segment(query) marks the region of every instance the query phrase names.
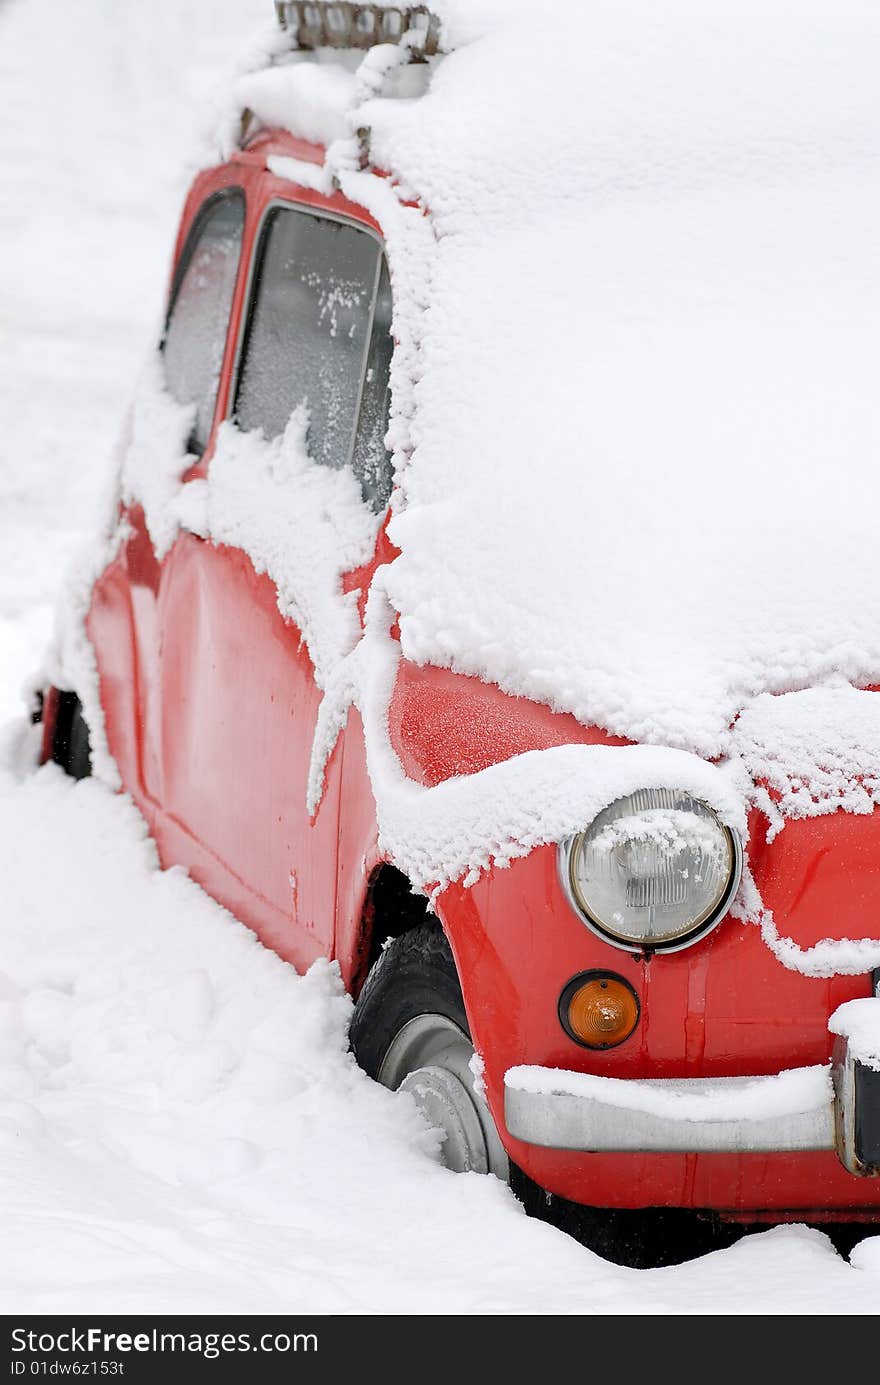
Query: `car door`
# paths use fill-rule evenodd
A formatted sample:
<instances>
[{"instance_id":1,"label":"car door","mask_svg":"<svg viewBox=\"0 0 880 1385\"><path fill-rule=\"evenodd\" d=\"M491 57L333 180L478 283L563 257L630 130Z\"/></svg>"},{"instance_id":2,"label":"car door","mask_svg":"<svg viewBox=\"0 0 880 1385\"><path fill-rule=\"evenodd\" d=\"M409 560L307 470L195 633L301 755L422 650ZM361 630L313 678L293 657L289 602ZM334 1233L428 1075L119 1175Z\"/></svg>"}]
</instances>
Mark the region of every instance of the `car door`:
<instances>
[{"instance_id":1,"label":"car door","mask_svg":"<svg viewBox=\"0 0 880 1385\"><path fill-rule=\"evenodd\" d=\"M160 752L165 834L177 860L186 857L191 873L274 948L300 968L333 951L341 752L337 748L328 765L324 795L313 818L306 808L307 778L321 693L315 674L314 649L322 631L302 628L295 614L328 603L339 593L319 591L326 554L315 553L315 573L297 569L310 592L293 592L282 615L271 559L253 537L255 526L276 533L274 507L284 510L289 545L305 544L305 476L274 487L263 503L256 475L251 490L245 477L240 493L242 539L233 514L225 541L207 541L186 534L174 545L162 591L162 740ZM354 471L361 483L360 503L370 515L385 509L391 481L384 449L390 331L390 296L382 246L374 230L344 214L272 198L259 214L229 410L237 446L247 439L256 456L284 436L294 414L307 419L309 466ZM208 460L209 486L222 456L217 450Z\"/></svg>"}]
</instances>

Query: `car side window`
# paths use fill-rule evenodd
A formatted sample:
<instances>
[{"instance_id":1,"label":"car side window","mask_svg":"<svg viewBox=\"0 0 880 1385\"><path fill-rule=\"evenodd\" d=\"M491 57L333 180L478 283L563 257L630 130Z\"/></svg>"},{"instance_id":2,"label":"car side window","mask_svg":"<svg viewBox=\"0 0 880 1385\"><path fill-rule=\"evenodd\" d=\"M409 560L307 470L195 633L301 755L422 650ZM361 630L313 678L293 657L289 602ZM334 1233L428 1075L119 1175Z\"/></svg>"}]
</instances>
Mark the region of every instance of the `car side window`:
<instances>
[{"instance_id":1,"label":"car side window","mask_svg":"<svg viewBox=\"0 0 880 1385\"><path fill-rule=\"evenodd\" d=\"M391 484L383 479L379 452L387 423L388 362L390 358L390 290L381 246L374 236L357 225L293 208L277 206L269 212L257 252L252 298L242 351L234 415L241 430L261 429L268 439L281 434L295 410L303 405L307 413L309 454L315 463L335 468L352 465L360 481L366 502L384 509Z\"/></svg>"},{"instance_id":2,"label":"car side window","mask_svg":"<svg viewBox=\"0 0 880 1385\"><path fill-rule=\"evenodd\" d=\"M210 433L225 346L229 315L237 276L245 212L244 195L238 190L230 190L210 199L200 211L183 250L174 284L162 347L166 385L177 402L196 405L196 416L189 445L192 452L203 453Z\"/></svg>"}]
</instances>

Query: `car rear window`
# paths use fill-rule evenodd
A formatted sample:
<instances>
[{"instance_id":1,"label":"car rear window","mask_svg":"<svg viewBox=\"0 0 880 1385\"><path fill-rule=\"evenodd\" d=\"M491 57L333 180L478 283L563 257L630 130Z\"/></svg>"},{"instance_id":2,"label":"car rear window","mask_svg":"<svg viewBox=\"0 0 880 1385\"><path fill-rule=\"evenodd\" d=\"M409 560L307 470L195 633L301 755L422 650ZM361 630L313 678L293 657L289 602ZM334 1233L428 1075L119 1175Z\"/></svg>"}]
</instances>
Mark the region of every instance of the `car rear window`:
<instances>
[{"instance_id":1,"label":"car rear window","mask_svg":"<svg viewBox=\"0 0 880 1385\"><path fill-rule=\"evenodd\" d=\"M237 426L246 431L260 429L268 439L280 435L295 409L304 405L308 415L308 448L313 462L335 468L352 465L360 481L365 500L375 509L384 509L390 490L390 466L382 440L387 427L391 305L389 280L381 245L371 233L352 224L287 206L271 209L260 237L234 410Z\"/></svg>"},{"instance_id":2,"label":"car rear window","mask_svg":"<svg viewBox=\"0 0 880 1385\"><path fill-rule=\"evenodd\" d=\"M243 194L235 189L211 198L200 211L184 248L175 280L162 348L167 388L178 402L196 405L196 415L190 442L191 451L201 453L205 448L211 428L240 253L245 207Z\"/></svg>"}]
</instances>

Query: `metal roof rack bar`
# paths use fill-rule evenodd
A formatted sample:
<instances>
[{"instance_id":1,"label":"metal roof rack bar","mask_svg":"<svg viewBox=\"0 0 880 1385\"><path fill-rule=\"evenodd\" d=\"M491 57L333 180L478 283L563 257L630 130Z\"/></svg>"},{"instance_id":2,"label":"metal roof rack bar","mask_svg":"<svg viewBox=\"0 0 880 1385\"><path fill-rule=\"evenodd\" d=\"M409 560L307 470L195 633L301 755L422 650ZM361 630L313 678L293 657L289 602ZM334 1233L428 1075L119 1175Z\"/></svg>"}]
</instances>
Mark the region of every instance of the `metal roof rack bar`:
<instances>
[{"instance_id":1,"label":"metal roof rack bar","mask_svg":"<svg viewBox=\"0 0 880 1385\"><path fill-rule=\"evenodd\" d=\"M276 0L275 8L280 26L290 32L296 48L308 50L322 47L342 49L366 49L381 43L400 44L405 40L413 61L420 61L439 53L440 21L425 5L389 8L378 4L362 4L341 0L337 3L323 3L319 0Z\"/></svg>"}]
</instances>

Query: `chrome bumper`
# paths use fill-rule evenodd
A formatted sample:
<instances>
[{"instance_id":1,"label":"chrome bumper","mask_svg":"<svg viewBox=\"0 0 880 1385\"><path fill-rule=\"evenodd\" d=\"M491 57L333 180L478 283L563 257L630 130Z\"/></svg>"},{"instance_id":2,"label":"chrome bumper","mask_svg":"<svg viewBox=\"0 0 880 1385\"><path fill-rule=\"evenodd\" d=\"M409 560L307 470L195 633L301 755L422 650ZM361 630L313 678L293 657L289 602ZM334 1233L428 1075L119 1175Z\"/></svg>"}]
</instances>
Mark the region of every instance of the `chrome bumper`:
<instances>
[{"instance_id":1,"label":"chrome bumper","mask_svg":"<svg viewBox=\"0 0 880 1385\"><path fill-rule=\"evenodd\" d=\"M836 1102L831 1065L819 1065L760 1077L624 1080L534 1066L510 1068L505 1077L505 1122L511 1135L528 1143L544 1147L591 1152L671 1152L738 1153L835 1149Z\"/></svg>"},{"instance_id":2,"label":"chrome bumper","mask_svg":"<svg viewBox=\"0 0 880 1385\"><path fill-rule=\"evenodd\" d=\"M830 1017L829 1028L835 1038L833 1063L787 1070L769 1076L677 1079L619 1079L536 1066L511 1067L505 1075L505 1120L509 1134L532 1145L587 1152L754 1153L835 1150L847 1171L858 1176L880 1176L880 978L874 996L846 1002Z\"/></svg>"}]
</instances>

